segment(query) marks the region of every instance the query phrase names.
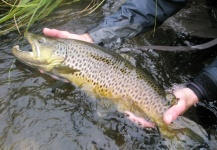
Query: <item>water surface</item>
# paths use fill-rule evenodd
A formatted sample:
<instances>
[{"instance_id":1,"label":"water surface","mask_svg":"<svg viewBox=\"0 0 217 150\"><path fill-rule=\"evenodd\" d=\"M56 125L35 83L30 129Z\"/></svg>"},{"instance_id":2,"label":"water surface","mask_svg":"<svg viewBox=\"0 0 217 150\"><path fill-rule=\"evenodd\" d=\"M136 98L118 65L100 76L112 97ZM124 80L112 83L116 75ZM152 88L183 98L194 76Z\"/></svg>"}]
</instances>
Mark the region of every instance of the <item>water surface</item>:
<instances>
[{"instance_id":1,"label":"water surface","mask_svg":"<svg viewBox=\"0 0 217 150\"><path fill-rule=\"evenodd\" d=\"M12 149L16 150L25 149L39 149L43 150L54 149L64 150L75 149L93 150L98 149L112 150L119 149L127 150L144 149L167 149L162 139L157 131L142 129L131 122L121 113L117 112L115 109L103 108L96 99L88 97L86 94L69 83L64 83L51 78L50 76L40 73L37 69L29 67L22 63L16 60L11 51L12 46L17 44L26 50L30 49L29 45L26 40L15 31L0 37L0 109L0 149ZM195 75L215 57L214 48L209 50L200 52L161 52L152 50L145 52L128 52L128 54L135 58L137 67L143 68L143 70L147 72L164 88L168 88L175 83L184 83ZM30 31L41 35L43 27L56 28L62 30L66 30L77 33L82 33L88 28L99 21L103 17L101 10L85 17L77 17L74 12L83 8L87 4L86 0L81 3L76 3L76 5L60 8L58 12L35 24ZM216 101L209 103L201 103L195 108L190 109L185 115L189 118L204 126L211 138L211 149L217 145L216 121L217 117ZM124 45L131 46L132 44L137 45L141 45L147 41L154 43L164 43L166 38L147 39L145 35L140 35L125 42ZM168 38L170 44L176 44L179 39L197 43L204 42L197 39L188 38L182 39L177 34L175 40ZM65 14L65 10L70 11ZM101 110L110 110L104 112Z\"/></svg>"}]
</instances>

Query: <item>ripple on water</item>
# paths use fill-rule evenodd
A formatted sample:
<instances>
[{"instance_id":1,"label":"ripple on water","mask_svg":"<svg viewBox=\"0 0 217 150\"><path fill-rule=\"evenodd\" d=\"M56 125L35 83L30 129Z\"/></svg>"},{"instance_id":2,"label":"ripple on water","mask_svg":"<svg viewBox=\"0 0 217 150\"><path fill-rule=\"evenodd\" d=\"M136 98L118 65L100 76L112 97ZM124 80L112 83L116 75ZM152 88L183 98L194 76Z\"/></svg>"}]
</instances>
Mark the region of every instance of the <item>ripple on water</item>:
<instances>
[{"instance_id":1,"label":"ripple on water","mask_svg":"<svg viewBox=\"0 0 217 150\"><path fill-rule=\"evenodd\" d=\"M123 114L116 112L114 108L102 117L97 116L99 110L96 99L89 97L74 86L56 81L48 76L40 73L35 69L33 69L17 61L14 64L14 58L11 52L12 46L17 44L22 45L24 49L29 50L29 45L17 33L12 33L6 36L1 36L0 61L0 149L12 149L16 150L25 149L31 149L35 150L40 149L58 149L62 150L77 149L93 150L96 149L114 150L155 149L167 149L163 143L159 133L155 131L145 130L139 128L125 118ZM154 51L136 53L131 55L136 58L136 65L142 68L150 73L156 81L165 87L169 86L174 82L184 82L187 78L191 77L201 69L204 65L202 61L206 56L210 57L211 52L185 53L166 53ZM82 32L97 22L102 17L100 12L86 17L80 18L72 17L68 15L60 17L65 21L49 18L43 20L43 23L37 23L31 28L31 32L36 32L41 34L42 29L44 26L78 32ZM210 136L213 141L211 146L215 147L217 139L216 126L207 124L208 129L211 125ZM131 44L140 45L145 43L145 37L142 35L128 41ZM204 107L209 111L214 112L216 111L206 106ZM82 2L76 9L83 7ZM211 117L216 119L216 113ZM198 114L189 114L194 117ZM175 41L169 41L172 43Z\"/></svg>"}]
</instances>

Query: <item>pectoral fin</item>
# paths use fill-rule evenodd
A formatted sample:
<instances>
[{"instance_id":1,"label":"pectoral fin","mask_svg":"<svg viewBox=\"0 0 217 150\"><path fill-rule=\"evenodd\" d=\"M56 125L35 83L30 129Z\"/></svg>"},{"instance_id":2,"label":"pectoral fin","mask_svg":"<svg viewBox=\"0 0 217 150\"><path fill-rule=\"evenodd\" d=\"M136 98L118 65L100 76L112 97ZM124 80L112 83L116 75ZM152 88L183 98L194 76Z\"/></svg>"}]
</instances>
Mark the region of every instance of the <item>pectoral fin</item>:
<instances>
[{"instance_id":1,"label":"pectoral fin","mask_svg":"<svg viewBox=\"0 0 217 150\"><path fill-rule=\"evenodd\" d=\"M100 117L104 117L110 113L113 112L115 112L117 108L116 107L115 103L113 102L109 99L103 99L101 100L100 100L97 106L97 113L99 116Z\"/></svg>"},{"instance_id":2,"label":"pectoral fin","mask_svg":"<svg viewBox=\"0 0 217 150\"><path fill-rule=\"evenodd\" d=\"M54 70L62 74L74 74L74 73L79 71L81 70L71 68L67 66L63 65L58 65L60 66L57 66L53 69L56 69Z\"/></svg>"}]
</instances>

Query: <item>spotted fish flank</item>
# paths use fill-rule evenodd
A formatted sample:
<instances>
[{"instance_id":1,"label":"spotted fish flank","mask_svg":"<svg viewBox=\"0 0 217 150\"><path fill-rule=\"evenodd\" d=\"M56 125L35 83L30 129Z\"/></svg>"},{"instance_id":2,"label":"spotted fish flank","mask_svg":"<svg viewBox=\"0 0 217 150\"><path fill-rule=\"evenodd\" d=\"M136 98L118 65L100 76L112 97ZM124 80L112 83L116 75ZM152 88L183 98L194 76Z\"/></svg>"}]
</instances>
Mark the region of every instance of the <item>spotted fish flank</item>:
<instances>
[{"instance_id":1,"label":"spotted fish flank","mask_svg":"<svg viewBox=\"0 0 217 150\"><path fill-rule=\"evenodd\" d=\"M82 41L65 39L54 39L27 33L26 37L32 46L33 52L26 52L19 50L18 46L13 47L13 53L20 61L66 79L71 82L76 86L90 91L100 98L106 98L111 100L121 107L122 110L129 111L138 115L141 117L146 116L153 122L157 124L162 135L169 140L169 147L180 148L187 146L185 145L195 146L195 143L199 144L207 142L207 138L203 129L198 125L189 120L180 118L175 122L169 126L163 123L163 113L170 107L170 103L173 101L174 97L173 95L168 96L163 89L158 87L156 83L146 74L134 66L128 61L116 53L93 44L87 43ZM186 125L191 122L191 127ZM189 138L191 139L191 143L189 143ZM165 98L170 96L170 99ZM82 87L89 87L85 88Z\"/></svg>"}]
</instances>

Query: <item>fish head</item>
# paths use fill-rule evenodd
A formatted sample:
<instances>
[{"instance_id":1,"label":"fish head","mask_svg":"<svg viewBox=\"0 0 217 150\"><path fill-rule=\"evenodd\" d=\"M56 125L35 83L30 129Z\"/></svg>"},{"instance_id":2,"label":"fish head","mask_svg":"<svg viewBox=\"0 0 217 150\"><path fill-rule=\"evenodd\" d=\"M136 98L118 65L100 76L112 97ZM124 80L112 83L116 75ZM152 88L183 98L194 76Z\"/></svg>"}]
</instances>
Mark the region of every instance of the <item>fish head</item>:
<instances>
[{"instance_id":1,"label":"fish head","mask_svg":"<svg viewBox=\"0 0 217 150\"><path fill-rule=\"evenodd\" d=\"M20 50L18 45L14 46L12 49L13 54L17 57L17 59L23 62L28 65L36 67L44 71L51 71L54 67L59 65L65 60L66 56L66 48L63 42L58 41L57 39L41 36L26 32L24 36L29 42L32 48L32 51L24 51Z\"/></svg>"}]
</instances>

